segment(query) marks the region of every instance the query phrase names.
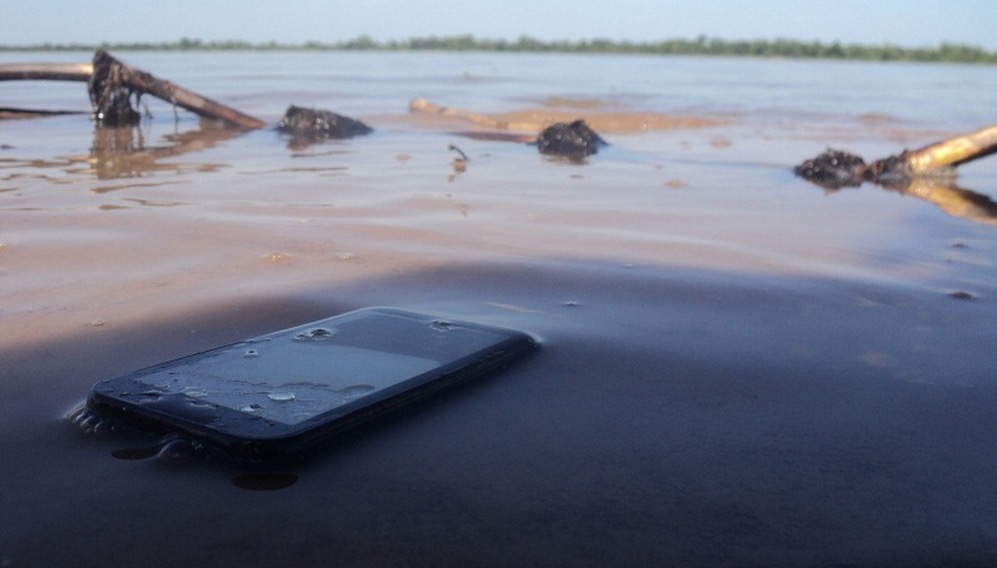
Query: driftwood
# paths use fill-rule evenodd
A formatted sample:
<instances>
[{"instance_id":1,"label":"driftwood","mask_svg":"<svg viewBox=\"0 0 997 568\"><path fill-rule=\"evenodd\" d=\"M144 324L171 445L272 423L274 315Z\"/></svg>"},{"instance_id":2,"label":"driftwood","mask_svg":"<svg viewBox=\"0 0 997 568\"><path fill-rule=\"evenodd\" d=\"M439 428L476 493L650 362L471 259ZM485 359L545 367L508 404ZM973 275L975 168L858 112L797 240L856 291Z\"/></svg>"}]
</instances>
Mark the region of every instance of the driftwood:
<instances>
[{"instance_id":1,"label":"driftwood","mask_svg":"<svg viewBox=\"0 0 997 568\"><path fill-rule=\"evenodd\" d=\"M87 82L93 74L93 64L88 64L37 63L35 64L13 64L0 66L0 81L19 80L53 80Z\"/></svg>"},{"instance_id":2,"label":"driftwood","mask_svg":"<svg viewBox=\"0 0 997 568\"><path fill-rule=\"evenodd\" d=\"M413 99L409 105L410 111L416 113L436 114L442 116L460 119L488 128L496 130L536 130L536 125L532 122L513 122L496 119L480 114L461 109L441 106L424 99Z\"/></svg>"},{"instance_id":3,"label":"driftwood","mask_svg":"<svg viewBox=\"0 0 997 568\"><path fill-rule=\"evenodd\" d=\"M92 117L102 126L135 125L142 117L135 109L142 94L149 94L206 118L219 121L239 129L258 129L266 126L265 122L138 69L126 65L104 50L97 50L91 64L26 64L0 65L0 80L53 80L86 82L93 109ZM292 135L292 144L305 144L328 139L342 139L369 133L372 129L360 121L328 111L302 108L291 105L275 130ZM76 111L48 111L0 108L0 118L45 116Z\"/></svg>"},{"instance_id":4,"label":"driftwood","mask_svg":"<svg viewBox=\"0 0 997 568\"><path fill-rule=\"evenodd\" d=\"M600 147L608 144L581 119L570 122L558 122L545 127L535 136L510 135L505 133L461 133L473 138L506 140L527 143L537 146L539 152L546 155L562 156L574 159L580 159L596 153ZM465 110L437 105L424 99L413 99L409 106L411 112L432 114L464 120L488 128L501 131L514 130L536 130L538 126L536 122L514 122L497 119Z\"/></svg>"},{"instance_id":5,"label":"driftwood","mask_svg":"<svg viewBox=\"0 0 997 568\"><path fill-rule=\"evenodd\" d=\"M94 55L92 64L17 64L0 66L0 81L11 80L53 80L86 82L94 110L94 118L100 124L108 126L134 124L139 121L140 115L132 108L131 101L133 95L136 100L143 94L149 94L206 118L220 120L234 127L245 129L255 129L265 127L265 122L193 92L168 81L157 78L150 73L127 66L103 50L98 50ZM36 115L51 114L44 111L24 111Z\"/></svg>"},{"instance_id":6,"label":"driftwood","mask_svg":"<svg viewBox=\"0 0 997 568\"><path fill-rule=\"evenodd\" d=\"M88 82L90 95L95 109L95 118L100 123L111 125L136 123L140 117L128 104L132 94L140 95L146 93L186 109L203 117L220 120L238 128L255 129L265 127L266 123L165 80L159 79L148 73L125 65L104 50L98 50L93 57L93 74Z\"/></svg>"},{"instance_id":7,"label":"driftwood","mask_svg":"<svg viewBox=\"0 0 997 568\"><path fill-rule=\"evenodd\" d=\"M906 185L912 180L927 177L953 176L953 168L965 163L997 152L997 124L972 132L944 140L913 151L906 150L899 154L867 164L861 157L844 151L830 149L815 158L804 162L793 169L796 174L813 183L829 189L858 186L867 181L893 187Z\"/></svg>"},{"instance_id":8,"label":"driftwood","mask_svg":"<svg viewBox=\"0 0 997 568\"><path fill-rule=\"evenodd\" d=\"M997 125L938 142L913 151L906 150L899 154L867 164L861 157L842 151L830 149L813 159L805 161L793 170L797 175L832 192L845 187L856 187L868 181L893 191L932 203L948 214L981 223L997 225L997 204L988 196L957 186L955 168L962 164L997 152Z\"/></svg>"},{"instance_id":9,"label":"driftwood","mask_svg":"<svg viewBox=\"0 0 997 568\"><path fill-rule=\"evenodd\" d=\"M49 80L87 82L93 74L93 65L87 64L39 63L33 64L18 64L0 65L0 81L27 80ZM0 118L33 118L71 114L85 114L87 111L67 110L48 110L0 107Z\"/></svg>"}]
</instances>

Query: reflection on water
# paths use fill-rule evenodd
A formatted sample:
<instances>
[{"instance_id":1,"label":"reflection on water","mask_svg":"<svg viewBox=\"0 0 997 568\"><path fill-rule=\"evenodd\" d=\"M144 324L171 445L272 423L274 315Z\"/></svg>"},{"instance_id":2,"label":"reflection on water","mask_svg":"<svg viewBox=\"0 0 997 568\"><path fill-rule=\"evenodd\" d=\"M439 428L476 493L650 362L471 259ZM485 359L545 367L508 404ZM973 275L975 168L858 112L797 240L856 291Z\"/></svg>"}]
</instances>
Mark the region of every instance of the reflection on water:
<instances>
[{"instance_id":1,"label":"reflection on water","mask_svg":"<svg viewBox=\"0 0 997 568\"><path fill-rule=\"evenodd\" d=\"M947 170L936 176L921 176L888 184L876 184L884 189L917 198L936 205L939 209L952 216L978 223L997 225L997 204L987 195L959 187L956 182L955 170ZM842 188L817 184L822 187L827 194L834 194Z\"/></svg>"},{"instance_id":2,"label":"reflection on water","mask_svg":"<svg viewBox=\"0 0 997 568\"><path fill-rule=\"evenodd\" d=\"M916 197L934 204L950 215L980 223L997 225L997 204L988 196L971 190L960 188L956 184L930 178L919 178L911 181L905 187L897 189L903 194Z\"/></svg>"},{"instance_id":3,"label":"reflection on water","mask_svg":"<svg viewBox=\"0 0 997 568\"><path fill-rule=\"evenodd\" d=\"M163 139L169 144L148 144L145 140L141 127L94 127L93 144L86 162L89 167L74 171L81 174L93 174L98 180L140 177L147 173L160 172L184 173L191 170L205 173L215 171L224 165L207 163L191 164L169 162L165 160L189 153L210 149L220 142L229 140L239 135L240 131L222 126L210 121L201 121L199 128L184 132L165 135Z\"/></svg>"}]
</instances>

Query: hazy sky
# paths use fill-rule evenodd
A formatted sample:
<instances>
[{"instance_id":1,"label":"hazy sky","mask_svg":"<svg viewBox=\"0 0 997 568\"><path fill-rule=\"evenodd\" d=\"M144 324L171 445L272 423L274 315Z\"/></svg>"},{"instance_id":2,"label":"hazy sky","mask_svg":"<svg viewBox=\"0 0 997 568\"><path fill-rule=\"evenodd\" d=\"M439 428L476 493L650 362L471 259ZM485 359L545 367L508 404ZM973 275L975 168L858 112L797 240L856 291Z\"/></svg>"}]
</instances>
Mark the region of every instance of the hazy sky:
<instances>
[{"instance_id":1,"label":"hazy sky","mask_svg":"<svg viewBox=\"0 0 997 568\"><path fill-rule=\"evenodd\" d=\"M706 36L727 39L791 39L878 45L891 43L907 47L935 46L942 42L963 43L997 51L997 0L612 0L604 3L590 0L495 0L490 2L426 0L220 0L156 2L137 0L36 0L20 3L6 0L0 21L0 44L131 42L136 41L172 41L186 37L194 39L294 43L309 41L335 42L367 34L378 40L406 39L414 36L472 34L479 38L514 39L524 34L545 40L601 38L640 41Z\"/></svg>"}]
</instances>

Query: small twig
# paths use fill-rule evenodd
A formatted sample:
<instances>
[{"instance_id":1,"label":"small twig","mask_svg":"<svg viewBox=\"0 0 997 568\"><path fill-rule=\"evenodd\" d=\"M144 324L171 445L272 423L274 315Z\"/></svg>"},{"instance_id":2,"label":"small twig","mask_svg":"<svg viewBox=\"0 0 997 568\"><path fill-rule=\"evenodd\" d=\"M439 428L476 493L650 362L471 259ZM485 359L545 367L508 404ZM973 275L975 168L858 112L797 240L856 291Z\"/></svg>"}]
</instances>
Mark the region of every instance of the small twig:
<instances>
[{"instance_id":1,"label":"small twig","mask_svg":"<svg viewBox=\"0 0 997 568\"><path fill-rule=\"evenodd\" d=\"M459 154L460 158L459 159L466 162L470 159L467 156L460 148L453 144L449 144L448 149L451 151L455 151Z\"/></svg>"}]
</instances>

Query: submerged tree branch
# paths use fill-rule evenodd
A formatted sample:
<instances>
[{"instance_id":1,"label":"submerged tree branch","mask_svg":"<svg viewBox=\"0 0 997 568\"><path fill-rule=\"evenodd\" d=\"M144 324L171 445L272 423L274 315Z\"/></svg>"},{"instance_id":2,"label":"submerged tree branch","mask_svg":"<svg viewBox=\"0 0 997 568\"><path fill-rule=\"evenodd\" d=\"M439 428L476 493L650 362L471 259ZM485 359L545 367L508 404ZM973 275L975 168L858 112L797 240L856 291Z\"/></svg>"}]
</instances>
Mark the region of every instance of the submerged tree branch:
<instances>
[{"instance_id":1,"label":"submerged tree branch","mask_svg":"<svg viewBox=\"0 0 997 568\"><path fill-rule=\"evenodd\" d=\"M793 169L796 174L813 183L829 189L861 185L865 180L888 186L901 186L919 178L951 176L954 168L968 162L997 152L997 124L979 130L949 138L913 151L904 150L901 154L874 161L867 164L861 157L844 151L830 149L813 159L807 160Z\"/></svg>"},{"instance_id":2,"label":"submerged tree branch","mask_svg":"<svg viewBox=\"0 0 997 568\"><path fill-rule=\"evenodd\" d=\"M93 74L93 64L85 64L38 63L32 64L18 64L0 65L0 81L17 80L50 80L88 82Z\"/></svg>"},{"instance_id":3,"label":"submerged tree branch","mask_svg":"<svg viewBox=\"0 0 997 568\"><path fill-rule=\"evenodd\" d=\"M146 93L186 109L203 117L222 120L238 128L255 129L265 127L265 122L190 91L171 82L159 79L149 73L127 66L103 50L97 50L93 60L93 74L89 81L91 98L98 114L120 110L120 97L133 93Z\"/></svg>"},{"instance_id":4,"label":"submerged tree branch","mask_svg":"<svg viewBox=\"0 0 997 568\"><path fill-rule=\"evenodd\" d=\"M141 118L131 107L130 100L132 96L151 95L204 117L223 121L238 128L253 129L265 127L265 122L186 89L169 81L160 79L147 72L127 66L104 50L96 50L92 64L41 63L0 65L0 81L21 80L52 80L86 82L94 108L95 118L104 125L133 124Z\"/></svg>"}]
</instances>

